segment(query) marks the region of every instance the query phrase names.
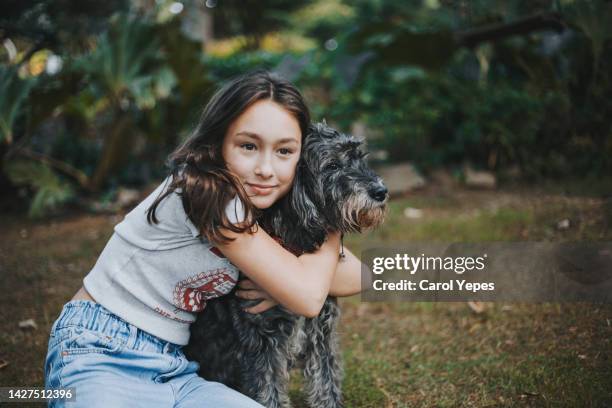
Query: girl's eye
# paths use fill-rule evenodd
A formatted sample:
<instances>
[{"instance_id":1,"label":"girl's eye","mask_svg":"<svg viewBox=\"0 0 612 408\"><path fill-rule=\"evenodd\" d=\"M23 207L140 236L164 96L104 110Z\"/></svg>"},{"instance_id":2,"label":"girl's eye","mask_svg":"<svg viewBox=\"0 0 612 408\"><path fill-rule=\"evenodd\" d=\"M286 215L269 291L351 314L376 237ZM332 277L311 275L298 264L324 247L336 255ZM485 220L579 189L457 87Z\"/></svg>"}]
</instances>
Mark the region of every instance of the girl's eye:
<instances>
[{"instance_id":1,"label":"girl's eye","mask_svg":"<svg viewBox=\"0 0 612 408\"><path fill-rule=\"evenodd\" d=\"M291 152L293 151L287 148L283 148L279 149L279 152L283 155L288 155L294 152Z\"/></svg>"},{"instance_id":2,"label":"girl's eye","mask_svg":"<svg viewBox=\"0 0 612 408\"><path fill-rule=\"evenodd\" d=\"M249 151L251 151L255 149L257 147L252 143L245 143L241 145L240 146L240 147Z\"/></svg>"}]
</instances>

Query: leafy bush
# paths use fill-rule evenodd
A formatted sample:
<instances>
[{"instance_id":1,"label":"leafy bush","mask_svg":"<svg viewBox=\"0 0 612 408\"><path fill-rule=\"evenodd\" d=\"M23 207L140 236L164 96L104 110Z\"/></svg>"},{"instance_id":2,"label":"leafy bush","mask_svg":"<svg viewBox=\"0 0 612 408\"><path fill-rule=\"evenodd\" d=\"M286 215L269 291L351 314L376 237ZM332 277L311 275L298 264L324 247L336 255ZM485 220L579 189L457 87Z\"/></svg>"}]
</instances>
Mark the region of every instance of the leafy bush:
<instances>
[{"instance_id":1,"label":"leafy bush","mask_svg":"<svg viewBox=\"0 0 612 408\"><path fill-rule=\"evenodd\" d=\"M6 165L5 171L9 177L16 185L29 186L33 191L33 196L29 210L29 216L35 218L39 218L56 209L61 205L73 198L75 194L74 190L70 184L64 181L49 167L41 163L22 160L13 161Z\"/></svg>"}]
</instances>

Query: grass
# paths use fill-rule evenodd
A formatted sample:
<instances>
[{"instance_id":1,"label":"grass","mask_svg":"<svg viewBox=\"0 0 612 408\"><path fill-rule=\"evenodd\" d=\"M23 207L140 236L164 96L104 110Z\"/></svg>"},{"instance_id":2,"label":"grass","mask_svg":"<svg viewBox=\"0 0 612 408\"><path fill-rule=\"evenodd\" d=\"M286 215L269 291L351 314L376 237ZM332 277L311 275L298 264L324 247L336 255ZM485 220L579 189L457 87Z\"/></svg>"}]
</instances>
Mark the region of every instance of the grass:
<instances>
[{"instance_id":1,"label":"grass","mask_svg":"<svg viewBox=\"0 0 612 408\"><path fill-rule=\"evenodd\" d=\"M490 303L482 314L476 314L463 303L364 303L356 296L342 299L343 318L340 328L345 370L343 388L347 407L491 407L495 406L540 407L612 407L612 306L597 304L550 304ZM61 307L81 285L81 280L94 263L120 216L75 216L35 223L21 218L2 217L3 238L0 244L1 305L0 312L0 359L8 363L0 372L0 386L40 386L48 332ZM448 192L431 189L393 200L386 223L380 230L359 236L346 237L345 244L356 253L375 243L406 241L474 242L531 240L540 241L612 240L610 203L597 195L567 196L551 188L544 192L531 189L490 192L455 190ZM292 395L297 407L305 407L299 388L300 382L298 373L293 376ZM38 327L33 330L19 330L18 322L33 317ZM422 218L410 219L403 215L406 207L422 209ZM565 219L571 220L569 229L557 229L557 223Z\"/></svg>"}]
</instances>

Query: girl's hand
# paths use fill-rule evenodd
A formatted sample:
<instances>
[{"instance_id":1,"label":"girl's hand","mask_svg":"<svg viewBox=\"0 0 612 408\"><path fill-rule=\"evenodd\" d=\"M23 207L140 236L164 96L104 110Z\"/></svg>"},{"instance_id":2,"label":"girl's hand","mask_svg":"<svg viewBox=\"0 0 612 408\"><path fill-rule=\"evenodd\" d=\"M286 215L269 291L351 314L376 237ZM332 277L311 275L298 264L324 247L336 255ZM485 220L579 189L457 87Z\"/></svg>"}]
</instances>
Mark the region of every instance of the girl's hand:
<instances>
[{"instance_id":1,"label":"girl's hand","mask_svg":"<svg viewBox=\"0 0 612 408\"><path fill-rule=\"evenodd\" d=\"M251 280L249 279L242 279L238 284L239 289L235 292L236 296L244 299L253 300L263 299L258 304L252 307L243 310L249 313L261 313L266 311L279 304L277 301L273 299L270 295Z\"/></svg>"}]
</instances>

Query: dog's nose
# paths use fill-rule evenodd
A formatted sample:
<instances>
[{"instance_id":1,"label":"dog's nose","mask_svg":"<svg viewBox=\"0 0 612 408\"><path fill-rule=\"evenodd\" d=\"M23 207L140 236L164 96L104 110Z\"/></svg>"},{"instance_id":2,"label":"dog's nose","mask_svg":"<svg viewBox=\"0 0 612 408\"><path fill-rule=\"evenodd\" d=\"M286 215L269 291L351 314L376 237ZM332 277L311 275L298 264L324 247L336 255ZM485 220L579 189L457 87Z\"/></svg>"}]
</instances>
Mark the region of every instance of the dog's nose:
<instances>
[{"instance_id":1,"label":"dog's nose","mask_svg":"<svg viewBox=\"0 0 612 408\"><path fill-rule=\"evenodd\" d=\"M373 188L368 191L369 196L374 199L381 202L385 200L388 190L385 186L377 185L377 186Z\"/></svg>"}]
</instances>

